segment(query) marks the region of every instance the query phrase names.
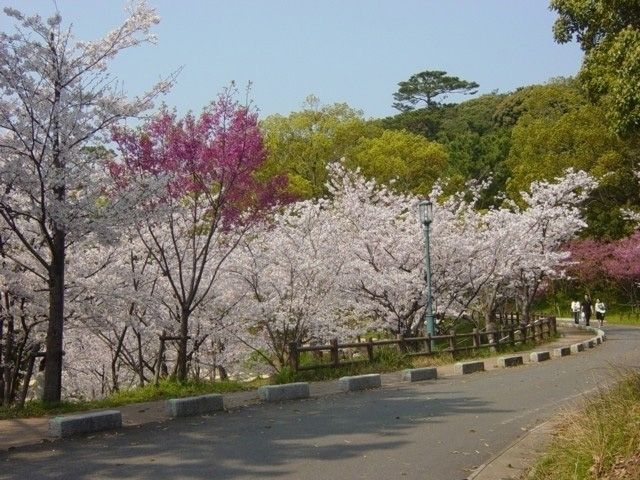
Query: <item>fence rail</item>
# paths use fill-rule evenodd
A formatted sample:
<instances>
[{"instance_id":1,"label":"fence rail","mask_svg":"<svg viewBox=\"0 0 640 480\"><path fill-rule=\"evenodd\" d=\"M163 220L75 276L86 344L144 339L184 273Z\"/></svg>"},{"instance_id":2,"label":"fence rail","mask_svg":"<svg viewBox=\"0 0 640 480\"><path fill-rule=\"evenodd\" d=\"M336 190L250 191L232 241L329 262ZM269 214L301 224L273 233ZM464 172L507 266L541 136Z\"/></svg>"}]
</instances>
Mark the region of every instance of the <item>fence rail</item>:
<instances>
[{"instance_id":1,"label":"fence rail","mask_svg":"<svg viewBox=\"0 0 640 480\"><path fill-rule=\"evenodd\" d=\"M439 353L451 353L488 348L496 348L502 345L514 345L539 339L549 338L557 333L556 317L541 317L525 325L517 325L512 314L507 322L499 328L488 331L482 331L475 329L471 332L461 333L451 330L445 335L429 335L418 337L405 337L401 335L395 339L373 340L344 343L339 343L337 339L331 340L328 345L301 345L295 342L289 343L289 360L291 369L296 372L303 370L317 369L330 367L334 368L357 363L373 362L375 358L374 349L397 344L399 351L411 356L427 356ZM300 355L305 352L315 352L320 360L320 364L300 365ZM345 360L349 349L352 354L354 349L366 351L366 360ZM323 362L325 352L329 352L329 362ZM440 348L432 348L440 344Z\"/></svg>"}]
</instances>

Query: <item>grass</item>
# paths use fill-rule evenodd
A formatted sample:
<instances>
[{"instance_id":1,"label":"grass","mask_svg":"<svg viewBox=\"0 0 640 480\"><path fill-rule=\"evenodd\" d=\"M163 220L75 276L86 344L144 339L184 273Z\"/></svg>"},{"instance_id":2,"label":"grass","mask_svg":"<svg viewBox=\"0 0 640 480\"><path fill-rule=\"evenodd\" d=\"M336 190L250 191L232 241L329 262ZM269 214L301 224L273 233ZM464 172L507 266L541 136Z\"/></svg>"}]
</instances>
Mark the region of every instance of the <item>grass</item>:
<instances>
[{"instance_id":1,"label":"grass","mask_svg":"<svg viewBox=\"0 0 640 480\"><path fill-rule=\"evenodd\" d=\"M156 386L152 384L141 387L116 392L101 400L69 402L63 402L54 406L44 404L38 401L27 402L22 410L11 407L0 406L0 419L39 417L50 415L56 415L102 408L111 408L129 404L212 393L226 393L253 389L266 382L264 380L251 382L221 381L214 382L190 380L183 383L168 379L164 379ZM472 352L454 355L444 351L432 356L409 356L403 354L393 347L377 348L375 362L364 361L336 368L331 367L300 371L296 373L287 368L271 377L268 382L276 384L329 380L347 376L360 375L370 373L387 373L409 368L440 366L460 360L491 357L496 354L487 348ZM519 352L533 348L536 344L529 342L513 346L507 345L500 347L499 353ZM315 359L310 355L305 355L301 360L301 365L313 363Z\"/></svg>"},{"instance_id":2,"label":"grass","mask_svg":"<svg viewBox=\"0 0 640 480\"><path fill-rule=\"evenodd\" d=\"M640 313L636 312L626 311L621 311L619 312L614 312L610 313L608 312L605 316L605 325L608 323L615 324L636 326L640 326Z\"/></svg>"},{"instance_id":3,"label":"grass","mask_svg":"<svg viewBox=\"0 0 640 480\"><path fill-rule=\"evenodd\" d=\"M444 351L432 356L411 356L403 354L393 347L388 347L376 349L376 356L374 362L364 361L335 368L329 366L310 370L302 370L296 373L287 368L276 374L271 378L271 382L277 384L330 380L342 377L372 373L384 373L393 372L407 368L431 367L444 365L453 363L457 361L491 357L497 354L514 353L529 350L541 344L558 339L561 335L556 335L549 340L534 343L530 341L522 344L501 346L496 353L487 348L455 354ZM314 363L312 356L301 356L301 366Z\"/></svg>"},{"instance_id":4,"label":"grass","mask_svg":"<svg viewBox=\"0 0 640 480\"><path fill-rule=\"evenodd\" d=\"M605 316L605 325L608 323L613 324L637 326L640 326L640 312L637 308L621 305L614 305L608 305L608 310ZM536 311L543 314L554 315L563 318L573 318L573 315L567 304L567 308L554 308L558 305L552 305L545 303L540 303ZM591 319L592 324L598 324L594 314Z\"/></svg>"},{"instance_id":5,"label":"grass","mask_svg":"<svg viewBox=\"0 0 640 480\"><path fill-rule=\"evenodd\" d=\"M530 480L575 480L609 478L624 479L630 480L640 478L640 397L640 372L628 372L621 374L621 380L609 390L602 389L594 396L587 399L580 410L563 415L564 424L545 454L525 477Z\"/></svg>"},{"instance_id":6,"label":"grass","mask_svg":"<svg viewBox=\"0 0 640 480\"><path fill-rule=\"evenodd\" d=\"M103 399L90 401L64 402L56 405L48 405L38 401L31 401L26 403L23 409L11 407L0 406L0 419L36 417L69 413L94 409L109 408L135 403L213 393L225 393L246 390L256 387L253 383L242 383L234 381L220 381L214 382L190 380L183 382L179 382L169 379L164 379L157 385L149 384L141 387L115 392Z\"/></svg>"},{"instance_id":7,"label":"grass","mask_svg":"<svg viewBox=\"0 0 640 480\"><path fill-rule=\"evenodd\" d=\"M377 349L374 362L364 361L335 368L331 367L321 368L310 370L302 370L296 373L288 368L285 368L271 377L271 382L277 384L300 382L318 381L334 379L346 376L361 375L369 373L382 373L396 371L405 368L411 368L411 363L408 357L399 352L394 348L389 347ZM311 360L300 363L303 365Z\"/></svg>"}]
</instances>

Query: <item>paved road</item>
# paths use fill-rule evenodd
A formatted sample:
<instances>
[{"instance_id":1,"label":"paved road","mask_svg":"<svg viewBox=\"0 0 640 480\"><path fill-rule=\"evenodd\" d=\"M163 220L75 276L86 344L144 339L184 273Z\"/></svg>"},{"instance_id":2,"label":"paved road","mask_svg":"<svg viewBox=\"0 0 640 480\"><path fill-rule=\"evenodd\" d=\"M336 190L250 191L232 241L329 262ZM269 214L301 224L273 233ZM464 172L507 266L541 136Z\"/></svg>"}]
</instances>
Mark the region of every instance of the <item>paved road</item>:
<instances>
[{"instance_id":1,"label":"paved road","mask_svg":"<svg viewBox=\"0 0 640 480\"><path fill-rule=\"evenodd\" d=\"M607 328L608 341L588 352L543 363L502 370L359 393L339 394L280 404L261 404L213 416L178 420L126 429L116 433L22 448L0 454L0 479L243 479L393 479L450 480L463 479L472 468L486 461L527 430L547 419L565 406L575 405L583 394L615 378L615 366L640 367L640 330L627 327Z\"/></svg>"}]
</instances>

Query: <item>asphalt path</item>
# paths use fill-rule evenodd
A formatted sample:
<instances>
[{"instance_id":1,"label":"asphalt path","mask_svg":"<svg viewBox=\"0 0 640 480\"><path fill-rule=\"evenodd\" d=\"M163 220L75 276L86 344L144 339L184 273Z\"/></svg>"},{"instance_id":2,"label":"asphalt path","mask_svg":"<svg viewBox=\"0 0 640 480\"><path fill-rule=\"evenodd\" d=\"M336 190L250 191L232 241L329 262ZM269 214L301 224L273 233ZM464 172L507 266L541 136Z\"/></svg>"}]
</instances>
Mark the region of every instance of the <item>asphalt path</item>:
<instances>
[{"instance_id":1,"label":"asphalt path","mask_svg":"<svg viewBox=\"0 0 640 480\"><path fill-rule=\"evenodd\" d=\"M372 391L337 394L278 404L260 404L214 415L127 428L117 432L26 447L0 453L0 479L297 479L392 479L451 480L464 479L473 468L487 461L528 430L566 409L578 405L584 395L616 379L623 368L640 368L640 329L619 326L606 328L607 342L586 352L538 364L411 384L403 384Z\"/></svg>"}]
</instances>

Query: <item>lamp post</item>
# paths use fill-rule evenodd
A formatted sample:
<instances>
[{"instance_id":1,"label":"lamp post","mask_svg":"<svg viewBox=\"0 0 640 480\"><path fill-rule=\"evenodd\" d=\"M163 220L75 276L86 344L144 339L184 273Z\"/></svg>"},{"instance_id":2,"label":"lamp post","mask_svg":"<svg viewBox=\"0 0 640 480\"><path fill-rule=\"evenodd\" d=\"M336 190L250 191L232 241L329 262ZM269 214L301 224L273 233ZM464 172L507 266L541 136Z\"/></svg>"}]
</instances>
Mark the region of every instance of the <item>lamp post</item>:
<instances>
[{"instance_id":1,"label":"lamp post","mask_svg":"<svg viewBox=\"0 0 640 480\"><path fill-rule=\"evenodd\" d=\"M426 332L431 335L435 335L435 328L433 310L433 301L431 279L430 248L430 225L433 219L433 204L428 200L424 200L419 203L419 215L420 221L423 227L424 239L424 260L425 280L427 285L425 303L424 323L426 327Z\"/></svg>"}]
</instances>

